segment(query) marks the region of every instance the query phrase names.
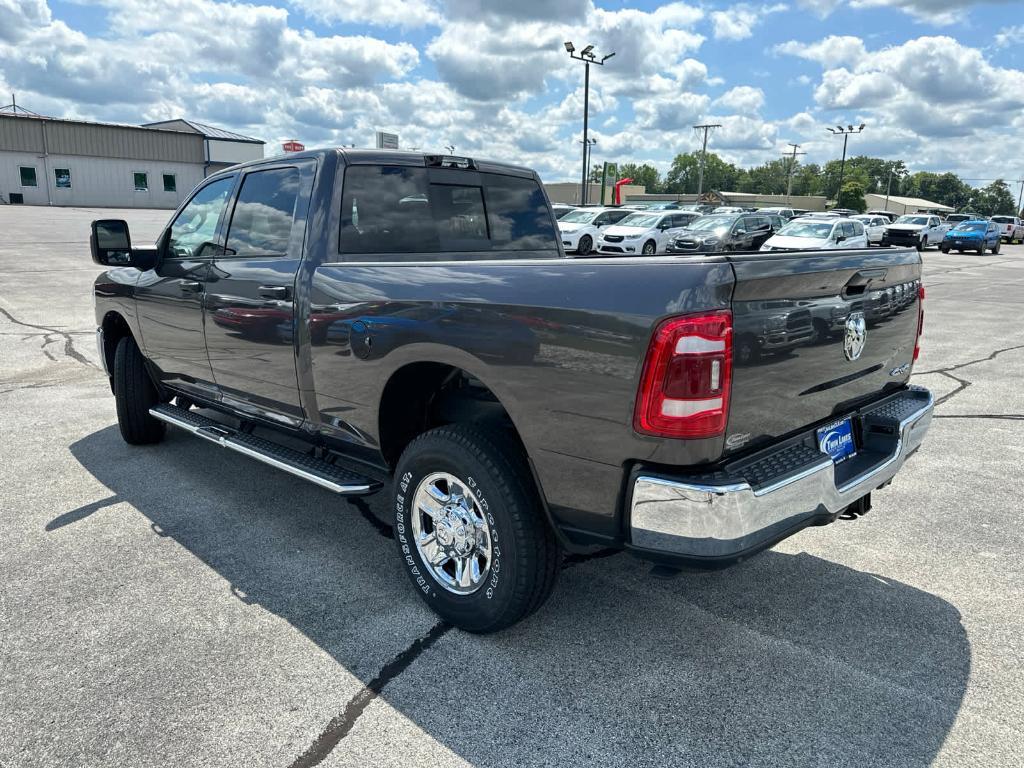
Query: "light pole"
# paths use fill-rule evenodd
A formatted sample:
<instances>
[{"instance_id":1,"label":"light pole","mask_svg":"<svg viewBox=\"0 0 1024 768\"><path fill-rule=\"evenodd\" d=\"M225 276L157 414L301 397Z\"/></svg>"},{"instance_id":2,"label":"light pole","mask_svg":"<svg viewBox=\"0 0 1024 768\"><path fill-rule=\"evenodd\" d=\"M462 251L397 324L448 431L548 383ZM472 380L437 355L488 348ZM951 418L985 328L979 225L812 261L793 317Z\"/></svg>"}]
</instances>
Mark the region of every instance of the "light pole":
<instances>
[{"instance_id":1,"label":"light pole","mask_svg":"<svg viewBox=\"0 0 1024 768\"><path fill-rule=\"evenodd\" d=\"M850 125L845 128L842 126L838 126L834 129L830 127L826 129L834 135L842 135L844 138L843 150L840 173L839 182L835 195L836 201L838 205L838 199L841 192L844 175L845 165L845 161L847 150L847 143L849 135L861 133L865 128L867 124L862 124L856 128Z\"/></svg>"},{"instance_id":2,"label":"light pole","mask_svg":"<svg viewBox=\"0 0 1024 768\"><path fill-rule=\"evenodd\" d=\"M586 170L586 182L587 192L584 196L584 203L585 205L589 196L589 177L591 168L593 147L597 142L597 138L592 138L585 141L579 142L584 144L584 166ZM603 199L600 203L603 204Z\"/></svg>"},{"instance_id":3,"label":"light pole","mask_svg":"<svg viewBox=\"0 0 1024 768\"><path fill-rule=\"evenodd\" d=\"M445 145L444 149L448 150L449 154L454 154L455 146L451 144L447 145Z\"/></svg>"},{"instance_id":4,"label":"light pole","mask_svg":"<svg viewBox=\"0 0 1024 768\"><path fill-rule=\"evenodd\" d=\"M571 58L583 62L585 66L585 84L583 126L583 164L581 184L581 205L585 205L587 201L587 185L589 170L587 166L588 152L588 119L589 97L589 68L591 64L603 65L610 58L614 56L614 52L607 54L598 60L593 52L594 45L587 45L577 54L574 44L570 41L565 41L564 46Z\"/></svg>"}]
</instances>

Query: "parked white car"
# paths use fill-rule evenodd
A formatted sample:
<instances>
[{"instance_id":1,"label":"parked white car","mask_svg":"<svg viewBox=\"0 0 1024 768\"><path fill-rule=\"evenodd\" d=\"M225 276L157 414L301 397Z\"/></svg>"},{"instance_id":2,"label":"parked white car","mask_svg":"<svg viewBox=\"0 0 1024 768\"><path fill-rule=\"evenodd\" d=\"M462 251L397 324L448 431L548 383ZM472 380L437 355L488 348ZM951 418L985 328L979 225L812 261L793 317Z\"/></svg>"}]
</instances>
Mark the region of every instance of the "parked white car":
<instances>
[{"instance_id":1,"label":"parked white car","mask_svg":"<svg viewBox=\"0 0 1024 768\"><path fill-rule=\"evenodd\" d=\"M840 217L827 217L811 218L801 217L790 222L761 246L760 251L780 251L814 249L847 249L868 247L868 241L862 221Z\"/></svg>"},{"instance_id":2,"label":"parked white car","mask_svg":"<svg viewBox=\"0 0 1024 768\"><path fill-rule=\"evenodd\" d=\"M929 214L911 214L901 216L892 224L886 226L882 241L882 246L898 245L915 247L920 251L931 245L939 245L952 225L943 222L938 216Z\"/></svg>"},{"instance_id":3,"label":"parked white car","mask_svg":"<svg viewBox=\"0 0 1024 768\"><path fill-rule=\"evenodd\" d=\"M601 229L617 222L636 211L624 208L582 207L563 215L557 222L565 252L574 252L580 255L586 255L592 252Z\"/></svg>"},{"instance_id":4,"label":"parked white car","mask_svg":"<svg viewBox=\"0 0 1024 768\"><path fill-rule=\"evenodd\" d=\"M635 212L603 230L598 239L598 252L605 254L631 254L652 255L665 252L668 242L694 221L701 218L700 214L690 211L673 210L661 212Z\"/></svg>"},{"instance_id":5,"label":"parked white car","mask_svg":"<svg viewBox=\"0 0 1024 768\"><path fill-rule=\"evenodd\" d=\"M1008 243L1024 240L1024 221L1015 216L995 215L989 219L1000 226L1000 236L1002 240Z\"/></svg>"},{"instance_id":6,"label":"parked white car","mask_svg":"<svg viewBox=\"0 0 1024 768\"><path fill-rule=\"evenodd\" d=\"M869 244L880 244L885 231L885 227L890 223L889 219L883 217L878 215L863 214L851 217L854 220L859 221L863 224Z\"/></svg>"},{"instance_id":7,"label":"parked white car","mask_svg":"<svg viewBox=\"0 0 1024 768\"><path fill-rule=\"evenodd\" d=\"M736 206L720 206L715 208L713 212L715 214L746 213L746 209Z\"/></svg>"}]
</instances>

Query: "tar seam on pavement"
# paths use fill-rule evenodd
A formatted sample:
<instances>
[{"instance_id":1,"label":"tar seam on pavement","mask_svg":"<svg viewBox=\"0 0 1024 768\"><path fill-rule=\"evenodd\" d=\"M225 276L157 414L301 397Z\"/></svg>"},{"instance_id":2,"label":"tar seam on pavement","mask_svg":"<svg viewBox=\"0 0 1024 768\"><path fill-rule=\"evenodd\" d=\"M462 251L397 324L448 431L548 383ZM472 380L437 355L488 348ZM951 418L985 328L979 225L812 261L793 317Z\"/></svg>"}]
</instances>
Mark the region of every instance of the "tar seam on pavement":
<instances>
[{"instance_id":1,"label":"tar seam on pavement","mask_svg":"<svg viewBox=\"0 0 1024 768\"><path fill-rule=\"evenodd\" d=\"M434 625L425 635L414 640L409 646L394 657L381 669L380 673L349 700L342 714L332 719L320 736L291 764L288 768L310 768L321 763L350 731L371 702L378 697L384 687L398 676L414 662L419 656L450 630L452 626L442 621Z\"/></svg>"},{"instance_id":2,"label":"tar seam on pavement","mask_svg":"<svg viewBox=\"0 0 1024 768\"><path fill-rule=\"evenodd\" d=\"M1006 352L1024 349L1024 345L1017 345L995 350L985 357L946 367L915 373L918 375L939 374L951 379L958 383L958 388L938 399L934 403L934 408L948 401L972 385L972 381L953 375L952 372L976 364L993 360L999 355Z\"/></svg>"},{"instance_id":3,"label":"tar seam on pavement","mask_svg":"<svg viewBox=\"0 0 1024 768\"><path fill-rule=\"evenodd\" d=\"M0 313L12 323L24 327L44 332L44 348L51 342L50 336L61 336L64 340L64 355L82 364L92 368L99 368L74 348L74 342L69 333L52 327L32 324L18 320L7 310L0 308ZM44 349L44 353L51 359L55 359Z\"/></svg>"}]
</instances>

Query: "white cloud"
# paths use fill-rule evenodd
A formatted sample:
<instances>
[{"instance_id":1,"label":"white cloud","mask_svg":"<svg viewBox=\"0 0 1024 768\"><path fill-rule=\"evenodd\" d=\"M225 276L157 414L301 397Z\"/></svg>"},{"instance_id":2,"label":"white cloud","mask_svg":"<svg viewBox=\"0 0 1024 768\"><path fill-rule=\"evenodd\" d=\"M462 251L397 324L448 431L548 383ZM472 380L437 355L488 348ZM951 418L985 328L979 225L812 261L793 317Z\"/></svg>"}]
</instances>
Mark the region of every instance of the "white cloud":
<instances>
[{"instance_id":1,"label":"white cloud","mask_svg":"<svg viewBox=\"0 0 1024 768\"><path fill-rule=\"evenodd\" d=\"M748 86L737 86L726 92L715 101L715 106L732 110L739 113L750 115L757 114L765 104L765 93L759 88Z\"/></svg>"},{"instance_id":2,"label":"white cloud","mask_svg":"<svg viewBox=\"0 0 1024 768\"><path fill-rule=\"evenodd\" d=\"M288 0L292 7L315 19L326 22L354 22L373 25L412 28L439 24L442 20L442 16L434 5L426 0L325 0Z\"/></svg>"},{"instance_id":3,"label":"white cloud","mask_svg":"<svg viewBox=\"0 0 1024 768\"><path fill-rule=\"evenodd\" d=\"M767 15L787 10L788 6L781 4L769 6L754 6L746 4L738 4L725 10L712 12L711 17L715 39L734 40L741 40L753 36L754 27Z\"/></svg>"},{"instance_id":4,"label":"white cloud","mask_svg":"<svg viewBox=\"0 0 1024 768\"><path fill-rule=\"evenodd\" d=\"M1024 40L1024 24L1016 26L1010 26L1002 28L995 36L994 41L996 48L1006 48L1016 43L1017 44Z\"/></svg>"},{"instance_id":5,"label":"white cloud","mask_svg":"<svg viewBox=\"0 0 1024 768\"><path fill-rule=\"evenodd\" d=\"M973 5L987 4L993 0L849 0L849 6L855 9L868 9L882 7L890 7L904 12L920 22L936 25L949 25L961 20L969 7ZM825 18L843 4L842 0L797 0L800 6L813 12L821 18ZM996 3L1011 4L1016 0L994 0Z\"/></svg>"},{"instance_id":6,"label":"white cloud","mask_svg":"<svg viewBox=\"0 0 1024 768\"><path fill-rule=\"evenodd\" d=\"M834 36L829 36L818 42L809 44L804 42L790 41L775 46L773 50L777 53L790 55L816 62L822 65L840 66L845 65L855 65L866 57L865 45L859 37L851 36Z\"/></svg>"}]
</instances>

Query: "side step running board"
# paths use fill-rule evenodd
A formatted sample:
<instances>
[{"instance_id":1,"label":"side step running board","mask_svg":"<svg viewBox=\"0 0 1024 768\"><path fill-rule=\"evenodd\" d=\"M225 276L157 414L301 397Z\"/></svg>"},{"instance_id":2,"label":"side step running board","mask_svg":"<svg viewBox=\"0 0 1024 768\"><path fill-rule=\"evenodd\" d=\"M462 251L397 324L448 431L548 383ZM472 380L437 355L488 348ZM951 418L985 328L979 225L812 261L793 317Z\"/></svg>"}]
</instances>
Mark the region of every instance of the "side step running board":
<instances>
[{"instance_id":1,"label":"side step running board","mask_svg":"<svg viewBox=\"0 0 1024 768\"><path fill-rule=\"evenodd\" d=\"M380 482L350 470L260 437L233 429L192 411L165 403L151 408L149 412L153 417L215 443L292 474L342 495L359 496L374 493L382 487Z\"/></svg>"}]
</instances>

